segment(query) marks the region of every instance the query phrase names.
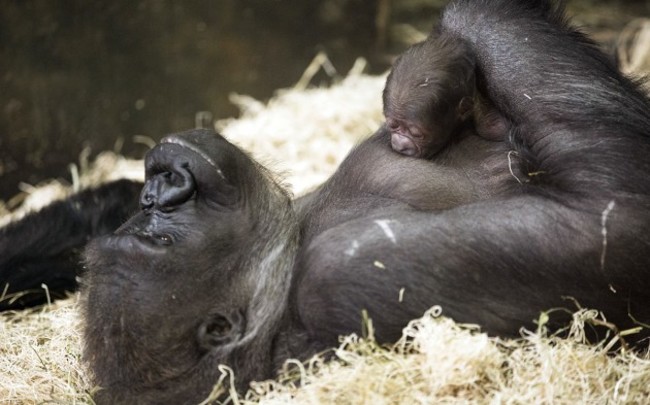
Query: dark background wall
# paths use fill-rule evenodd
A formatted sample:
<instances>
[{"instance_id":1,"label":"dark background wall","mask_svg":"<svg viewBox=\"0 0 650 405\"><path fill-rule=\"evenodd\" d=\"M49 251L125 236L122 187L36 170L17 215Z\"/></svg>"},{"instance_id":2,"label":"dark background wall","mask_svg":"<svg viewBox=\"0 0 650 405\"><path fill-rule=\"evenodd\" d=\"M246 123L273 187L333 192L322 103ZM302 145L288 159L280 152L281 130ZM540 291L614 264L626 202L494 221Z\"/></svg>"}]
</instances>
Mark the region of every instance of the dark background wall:
<instances>
[{"instance_id":1,"label":"dark background wall","mask_svg":"<svg viewBox=\"0 0 650 405\"><path fill-rule=\"evenodd\" d=\"M123 141L122 153L136 157L141 157L146 147L133 141L134 135L144 135L157 141L163 134L194 127L196 112L207 111L215 118L234 116L238 112L228 101L228 94L234 91L267 100L275 89L294 85L316 53L325 51L339 72L345 74L357 56L367 57L371 74L381 72L388 68L391 58L406 46L402 28L405 24L427 31L444 1L428 0L222 0L215 1L129 0L97 1L70 0L0 0L0 201L17 193L20 180L34 184L46 178L68 177L67 164L78 160L80 152L88 146L94 155ZM570 11L606 43L633 17L650 15L650 1L627 1L569 0Z\"/></svg>"}]
</instances>

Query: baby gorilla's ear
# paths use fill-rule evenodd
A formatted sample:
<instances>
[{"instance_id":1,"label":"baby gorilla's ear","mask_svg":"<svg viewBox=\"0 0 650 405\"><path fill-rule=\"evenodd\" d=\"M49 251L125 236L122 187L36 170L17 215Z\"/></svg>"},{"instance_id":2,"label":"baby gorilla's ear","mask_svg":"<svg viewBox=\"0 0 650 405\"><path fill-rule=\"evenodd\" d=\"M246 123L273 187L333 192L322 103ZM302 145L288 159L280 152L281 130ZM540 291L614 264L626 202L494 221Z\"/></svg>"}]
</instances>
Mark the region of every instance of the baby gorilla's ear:
<instances>
[{"instance_id":1,"label":"baby gorilla's ear","mask_svg":"<svg viewBox=\"0 0 650 405\"><path fill-rule=\"evenodd\" d=\"M465 120L471 116L474 107L474 103L473 98L469 96L466 96L461 99L457 108L457 115L460 120Z\"/></svg>"},{"instance_id":2,"label":"baby gorilla's ear","mask_svg":"<svg viewBox=\"0 0 650 405\"><path fill-rule=\"evenodd\" d=\"M240 339L245 328L245 316L239 311L234 311L230 314L214 313L209 315L200 325L198 329L197 337L199 345L203 350L208 351L226 344L234 342Z\"/></svg>"}]
</instances>

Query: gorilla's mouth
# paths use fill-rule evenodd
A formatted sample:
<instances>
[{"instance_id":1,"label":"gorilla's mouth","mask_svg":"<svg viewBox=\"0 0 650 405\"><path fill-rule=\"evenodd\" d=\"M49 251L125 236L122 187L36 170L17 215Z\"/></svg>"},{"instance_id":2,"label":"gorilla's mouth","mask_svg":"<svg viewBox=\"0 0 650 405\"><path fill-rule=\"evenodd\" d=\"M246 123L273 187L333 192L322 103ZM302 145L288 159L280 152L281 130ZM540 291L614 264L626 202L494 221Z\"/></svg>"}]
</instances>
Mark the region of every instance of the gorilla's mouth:
<instances>
[{"instance_id":1,"label":"gorilla's mouth","mask_svg":"<svg viewBox=\"0 0 650 405\"><path fill-rule=\"evenodd\" d=\"M139 230L132 234L145 242L151 243L151 244L159 246L168 246L173 243L173 239L171 235L163 233L161 234L153 233L149 231L145 230Z\"/></svg>"},{"instance_id":2,"label":"gorilla's mouth","mask_svg":"<svg viewBox=\"0 0 650 405\"><path fill-rule=\"evenodd\" d=\"M167 243L166 239L162 239L153 235L146 235L136 232L132 233L118 233L97 239L97 242L102 246L102 250L106 252L111 252L129 253L138 252L147 255L157 255L166 253L171 242Z\"/></svg>"},{"instance_id":3,"label":"gorilla's mouth","mask_svg":"<svg viewBox=\"0 0 650 405\"><path fill-rule=\"evenodd\" d=\"M109 237L108 244L122 248L128 248L130 244L136 244L139 246L151 248L155 249L168 247L175 242L174 238L171 234L163 232L154 232L146 222L148 217L142 215L138 215L125 223L119 228ZM123 239L123 241L118 240Z\"/></svg>"}]
</instances>

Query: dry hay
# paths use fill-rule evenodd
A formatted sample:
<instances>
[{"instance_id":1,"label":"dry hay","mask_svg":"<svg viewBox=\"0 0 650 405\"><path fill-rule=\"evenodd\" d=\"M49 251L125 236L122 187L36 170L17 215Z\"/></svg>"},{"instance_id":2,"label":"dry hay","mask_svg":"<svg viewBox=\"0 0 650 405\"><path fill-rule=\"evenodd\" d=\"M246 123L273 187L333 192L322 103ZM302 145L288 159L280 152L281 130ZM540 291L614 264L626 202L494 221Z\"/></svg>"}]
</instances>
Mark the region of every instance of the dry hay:
<instances>
[{"instance_id":1,"label":"dry hay","mask_svg":"<svg viewBox=\"0 0 650 405\"><path fill-rule=\"evenodd\" d=\"M243 115L237 119L228 119L217 122L216 128L231 141L249 152L257 159L273 170L282 174L288 186L298 195L320 184L330 176L353 145L376 130L383 120L381 96L386 76L369 76L360 74L366 64L362 60L358 61L347 76L338 83L328 88L314 88L304 89L302 83L309 80L309 73L314 74L316 68L328 64L324 55L318 55L295 89L279 90L275 97L265 104L246 96L231 94L231 101L240 107Z\"/></svg>"},{"instance_id":2,"label":"dry hay","mask_svg":"<svg viewBox=\"0 0 650 405\"><path fill-rule=\"evenodd\" d=\"M608 355L607 346L617 340L614 335L596 345L584 344L583 323L600 317L596 311L577 311L569 338L549 337L542 325L536 333L522 331L522 339L506 340L489 337L472 325L459 325L439 315L441 309L433 307L422 319L414 321L405 329L403 338L393 347L381 347L372 340L371 324L368 337L344 336L333 361L326 363L318 356L305 364L289 361L277 381L256 382L245 396L229 398L234 403L296 404L343 403L393 404L404 403L648 403L650 399L650 355L625 352ZM330 88L291 89L280 91L267 105L243 96L233 96L233 100L243 108L243 118L218 122L217 127L231 139L274 168L284 171L287 180L298 194L319 183L331 173L356 140L370 133L381 122L380 95L385 77L371 77L355 72ZM0 314L0 404L91 403L92 387L81 363L77 296L40 309ZM128 161L109 152L92 164L83 166L75 186L50 183L45 187L27 187L23 205L8 214L6 208L0 209L0 222L15 219L53 199L67 195L74 189L110 179L121 173L132 178L142 178L142 162ZM222 366L223 376L214 393L230 391L231 372Z\"/></svg>"},{"instance_id":3,"label":"dry hay","mask_svg":"<svg viewBox=\"0 0 650 405\"><path fill-rule=\"evenodd\" d=\"M392 347L379 347L372 338L361 339L353 335L344 338L340 347L335 350L336 360L326 363L316 357L306 364L288 363L280 380L255 384L244 402L313 404L328 403L406 404L423 403L523 403L643 403L650 399L650 359L623 352L615 357L609 356L602 346L582 345L584 323L599 317L596 311L581 310L574 315L574 326L568 339L547 336L543 326L538 334L526 332L521 340L503 340L489 337L471 325L459 325L441 315L441 307L433 307L420 319L412 321L404 330L402 339Z\"/></svg>"},{"instance_id":4,"label":"dry hay","mask_svg":"<svg viewBox=\"0 0 650 405\"><path fill-rule=\"evenodd\" d=\"M90 396L91 386L80 360L81 344L78 317L75 298L59 301L50 306L34 311L10 312L0 314L0 392L0 403L4 404L71 403L93 403Z\"/></svg>"},{"instance_id":5,"label":"dry hay","mask_svg":"<svg viewBox=\"0 0 650 405\"><path fill-rule=\"evenodd\" d=\"M650 73L650 18L639 18L630 22L620 34L617 47L618 55L622 71L629 74L639 73L646 74Z\"/></svg>"},{"instance_id":6,"label":"dry hay","mask_svg":"<svg viewBox=\"0 0 650 405\"><path fill-rule=\"evenodd\" d=\"M379 346L371 338L360 338L354 335L344 337L340 346L334 350L335 359L326 363L318 356L303 364L289 360L277 381L256 382L245 396L229 398L233 403L250 404L328 404L477 403L547 403L560 404L595 403L640 404L650 401L650 356L625 352L612 355L607 353L604 340L599 346L583 344L583 327L585 322L598 317L598 312L582 310L575 314L574 326L568 339L547 336L542 327L539 333L525 333L523 338L515 340L492 339L472 325L460 325L440 315L441 309L435 306L421 318L410 323L400 341L392 347ZM79 324L75 297L36 311L3 314L0 326L0 368L0 403L31 404L46 402L53 403L92 403L90 394L94 389L89 382L80 361ZM215 388L215 394L231 391L232 372L223 366L222 383Z\"/></svg>"}]
</instances>

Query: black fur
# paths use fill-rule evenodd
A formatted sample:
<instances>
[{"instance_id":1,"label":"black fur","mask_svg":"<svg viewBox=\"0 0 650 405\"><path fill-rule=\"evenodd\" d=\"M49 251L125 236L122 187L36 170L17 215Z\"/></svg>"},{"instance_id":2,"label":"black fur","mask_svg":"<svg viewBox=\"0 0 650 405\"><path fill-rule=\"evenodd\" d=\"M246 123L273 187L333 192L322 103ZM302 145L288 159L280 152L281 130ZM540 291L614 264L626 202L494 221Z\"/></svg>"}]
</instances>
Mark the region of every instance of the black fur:
<instances>
[{"instance_id":1,"label":"black fur","mask_svg":"<svg viewBox=\"0 0 650 405\"><path fill-rule=\"evenodd\" d=\"M147 181L141 199L141 211L114 234L94 240L86 249L87 275L82 309L86 322L84 356L94 370L95 381L104 388L96 398L99 403L195 403L207 396L219 374L219 363L234 368L238 389L245 389L250 380L270 377L287 357L303 358L337 343L337 334L361 331L361 310L368 310L380 342L397 339L406 323L434 304L441 305L445 314L461 322L478 323L491 334L514 336L541 312L555 307L576 308L572 298L584 306L603 310L608 320L623 329L650 321L650 178L650 101L588 40L568 25L560 11L548 1L460 0L449 3L438 30L464 39L475 53L482 92L513 125L509 138L491 143L466 132L428 162L392 153L386 127L352 151L332 178L314 192L294 202L263 168L221 137L205 130L171 136L147 155ZM644 348L647 328L641 334L625 337Z\"/></svg>"},{"instance_id":2,"label":"black fur","mask_svg":"<svg viewBox=\"0 0 650 405\"><path fill-rule=\"evenodd\" d=\"M18 309L45 303L47 299L47 293L40 285L47 285L51 300L60 298L77 288L76 277L82 272L79 254L90 238L109 233L114 230L138 209L136 197L142 187L142 183L126 180L121 180L96 188L83 191L65 200L55 202L35 213L30 214L21 220L0 228L0 310Z\"/></svg>"},{"instance_id":3,"label":"black fur","mask_svg":"<svg viewBox=\"0 0 650 405\"><path fill-rule=\"evenodd\" d=\"M650 235L650 182L647 176L650 165L650 103L634 83L624 77L590 41L568 26L562 14L547 1L456 1L447 6L439 29L447 35L459 35L473 47L487 96L514 124L508 147L512 160L522 160L519 193L502 193L474 204L464 205L435 214L413 211L394 212L376 211L340 225L338 220L313 240L303 259L308 270L298 294L298 305L308 329L317 331L318 336L331 336L359 327L360 313L349 308L365 308L373 320L379 337L395 338L403 321L435 303L442 304L447 314L460 321L478 323L494 334L515 335L520 325L528 325L540 309L571 306L563 297L573 297L583 305L603 309L609 318L623 328L634 325L633 319L648 320ZM374 220L391 220L397 244L380 231ZM360 245L354 258L342 253L354 244ZM403 287L405 301L398 305L395 301ZM355 189L353 179L339 189ZM388 270L377 271L375 260Z\"/></svg>"},{"instance_id":4,"label":"black fur","mask_svg":"<svg viewBox=\"0 0 650 405\"><path fill-rule=\"evenodd\" d=\"M93 368L95 381L103 388L94 399L100 403L195 403L208 394L220 373L217 364L224 363L237 370L239 388L252 379L263 379L275 369L272 354L274 342L286 316L289 290L298 241L298 229L290 198L261 167L224 139L208 130L196 130L165 139L146 155L146 181L141 200L142 211L123 225L112 235L94 239L88 246L85 254L88 267L82 313L86 320L84 356Z\"/></svg>"}]
</instances>

